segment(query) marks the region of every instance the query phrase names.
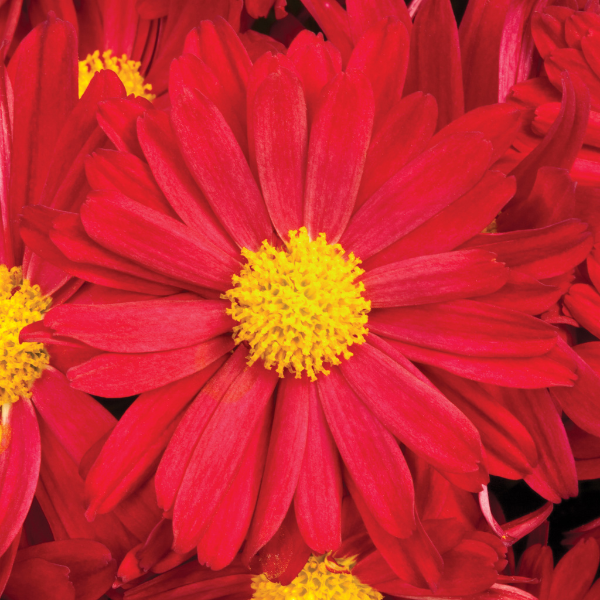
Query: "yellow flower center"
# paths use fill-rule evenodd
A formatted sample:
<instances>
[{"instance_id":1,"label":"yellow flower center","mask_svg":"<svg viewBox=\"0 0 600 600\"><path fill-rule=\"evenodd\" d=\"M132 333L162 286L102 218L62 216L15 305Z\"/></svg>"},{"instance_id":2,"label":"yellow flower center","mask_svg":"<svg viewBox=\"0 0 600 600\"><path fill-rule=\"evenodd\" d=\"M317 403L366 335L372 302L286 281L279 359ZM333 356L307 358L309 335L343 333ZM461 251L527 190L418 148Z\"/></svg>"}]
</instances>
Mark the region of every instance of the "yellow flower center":
<instances>
[{"instance_id":1,"label":"yellow flower center","mask_svg":"<svg viewBox=\"0 0 600 600\"><path fill-rule=\"evenodd\" d=\"M93 54L89 54L85 60L79 61L79 98L83 95L94 75L101 70L107 69L116 73L124 85L127 95L132 94L143 97L151 101L157 97L151 93L152 88L151 84L145 84L142 76L139 71L141 63L133 60L129 60L125 54L120 57L113 57L111 49L104 51L100 57L100 51L96 50Z\"/></svg>"},{"instance_id":2,"label":"yellow flower center","mask_svg":"<svg viewBox=\"0 0 600 600\"><path fill-rule=\"evenodd\" d=\"M286 368L300 378L303 371L314 381L317 373L329 374L323 363L340 364L340 355L347 359L353 355L347 348L353 344L363 344L368 330L366 326L371 303L363 298L364 283L355 281L364 271L357 266L361 261L352 254L344 258L345 252L339 244L328 245L322 232L316 240L310 240L306 228L289 232L289 240L281 250L264 241L257 253L242 248L242 254L248 261L239 275L233 275L234 287L221 297L231 301L232 307L226 311L240 324L233 328L235 343L247 342L250 349L248 364L251 365L260 358L268 370L275 366L281 378Z\"/></svg>"},{"instance_id":3,"label":"yellow flower center","mask_svg":"<svg viewBox=\"0 0 600 600\"><path fill-rule=\"evenodd\" d=\"M51 298L42 296L38 285L31 286L28 280L23 280L21 268L16 266L9 271L5 265L0 265L0 404L3 408L3 413L7 412L9 406L22 397L31 398L31 385L41 376L44 368L49 364L49 356L42 343L19 343L19 334L22 328L41 319L51 304Z\"/></svg>"},{"instance_id":4,"label":"yellow flower center","mask_svg":"<svg viewBox=\"0 0 600 600\"><path fill-rule=\"evenodd\" d=\"M371 587L362 583L350 573L355 563L355 557L334 560L329 553L318 557L312 555L303 569L295 579L287 586L272 582L263 574L253 577L251 586L255 590L252 598L263 600L381 600L383 596Z\"/></svg>"}]
</instances>

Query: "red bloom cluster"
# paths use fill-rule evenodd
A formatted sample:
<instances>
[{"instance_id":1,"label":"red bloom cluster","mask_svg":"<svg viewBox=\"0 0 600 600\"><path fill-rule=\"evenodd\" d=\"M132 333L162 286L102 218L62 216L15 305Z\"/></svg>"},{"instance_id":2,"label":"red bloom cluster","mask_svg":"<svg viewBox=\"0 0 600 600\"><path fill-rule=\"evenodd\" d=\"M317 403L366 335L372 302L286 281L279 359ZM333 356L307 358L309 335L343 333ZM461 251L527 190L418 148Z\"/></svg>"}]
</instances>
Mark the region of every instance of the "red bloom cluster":
<instances>
[{"instance_id":1,"label":"red bloom cluster","mask_svg":"<svg viewBox=\"0 0 600 600\"><path fill-rule=\"evenodd\" d=\"M13 0L0 7L8 65L0 74L0 313L0 586L9 598L111 598L349 599L418 598L593 600L599 588L588 590L599 554L595 540L582 540L554 569L546 538L551 505L578 494L578 480L600 477L600 316L598 135L600 16L597 0L528 3L471 0L459 32L448 0L346 0L305 0L302 11L287 15L284 1L239 0L31 1L25 14ZM549 503L507 524L489 489L489 475L524 481ZM117 422L90 393L106 399L136 396ZM531 533L530 544L516 568L512 544ZM594 537L594 522L572 536ZM304 29L310 14L323 33ZM569 577L581 580L580 589L567 589Z\"/></svg>"}]
</instances>

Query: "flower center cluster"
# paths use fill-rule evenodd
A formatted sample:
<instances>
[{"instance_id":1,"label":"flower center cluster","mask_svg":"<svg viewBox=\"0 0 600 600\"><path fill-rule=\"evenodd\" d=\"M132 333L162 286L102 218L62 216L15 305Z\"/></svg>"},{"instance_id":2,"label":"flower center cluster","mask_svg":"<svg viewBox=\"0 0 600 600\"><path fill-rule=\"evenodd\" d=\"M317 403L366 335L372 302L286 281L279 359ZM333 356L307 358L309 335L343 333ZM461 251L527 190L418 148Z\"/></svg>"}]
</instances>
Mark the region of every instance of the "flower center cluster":
<instances>
[{"instance_id":1,"label":"flower center cluster","mask_svg":"<svg viewBox=\"0 0 600 600\"><path fill-rule=\"evenodd\" d=\"M371 587L362 583L350 573L355 563L354 558L348 558L335 560L328 554L317 557L312 555L303 569L295 579L287 586L272 582L263 574L254 577L251 584L254 591L253 598L260 600L380 600L384 597Z\"/></svg>"},{"instance_id":2,"label":"flower center cluster","mask_svg":"<svg viewBox=\"0 0 600 600\"><path fill-rule=\"evenodd\" d=\"M311 242L305 227L297 231L289 231L289 240L283 249L274 248L266 240L256 253L243 248L242 254L248 261L239 275L233 275L234 287L221 297L231 301L232 307L226 311L240 324L233 328L235 343L247 342L250 350L248 364L251 365L260 358L269 370L274 366L282 378L286 367L299 378L304 370L313 382L317 373L329 374L323 363L340 364L340 355L347 359L353 355L348 349L351 344L364 344L370 303L363 298L364 284L354 280L365 271L356 266L362 262L351 254L344 258L345 252L339 244L328 245L324 233Z\"/></svg>"},{"instance_id":3,"label":"flower center cluster","mask_svg":"<svg viewBox=\"0 0 600 600\"><path fill-rule=\"evenodd\" d=\"M124 85L127 95L132 94L143 97L151 101L156 97L151 92L152 88L151 84L145 84L142 76L139 71L141 63L133 60L129 60L125 54L120 57L113 57L111 49L104 51L100 57L100 51L96 50L93 54L89 54L84 61L79 61L79 97L81 97L87 88L96 72L106 69L111 70L117 74Z\"/></svg>"},{"instance_id":4,"label":"flower center cluster","mask_svg":"<svg viewBox=\"0 0 600 600\"><path fill-rule=\"evenodd\" d=\"M42 343L19 343L19 334L22 328L41 319L51 304L51 298L42 295L38 286L31 286L28 280L23 280L21 268L16 266L9 271L5 265L0 265L0 406L9 406L22 397L31 398L31 387L36 379L40 377L44 369L49 363L49 356Z\"/></svg>"}]
</instances>

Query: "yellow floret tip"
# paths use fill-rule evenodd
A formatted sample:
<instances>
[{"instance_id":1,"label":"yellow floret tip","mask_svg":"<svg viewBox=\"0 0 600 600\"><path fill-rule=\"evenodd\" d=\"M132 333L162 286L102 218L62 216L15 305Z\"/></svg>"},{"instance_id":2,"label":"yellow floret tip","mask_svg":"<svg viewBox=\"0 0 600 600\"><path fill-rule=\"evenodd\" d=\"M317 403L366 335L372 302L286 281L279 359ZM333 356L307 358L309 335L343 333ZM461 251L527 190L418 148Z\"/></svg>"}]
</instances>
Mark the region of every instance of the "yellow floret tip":
<instances>
[{"instance_id":1,"label":"yellow floret tip","mask_svg":"<svg viewBox=\"0 0 600 600\"><path fill-rule=\"evenodd\" d=\"M9 271L5 265L0 265L0 406L12 404L22 397L31 398L31 385L41 376L44 369L49 363L49 356L42 343L19 343L19 334L22 328L43 318L51 303L51 298L42 295L39 286L31 286L28 280L23 280L21 268L16 266Z\"/></svg>"},{"instance_id":2,"label":"yellow floret tip","mask_svg":"<svg viewBox=\"0 0 600 600\"><path fill-rule=\"evenodd\" d=\"M347 359L353 355L348 349L352 344L363 344L368 331L366 327L371 303L362 296L364 284L355 280L364 272L358 265L361 261L351 254L346 257L340 244L328 245L324 232L315 240L310 239L304 227L297 231L289 231L289 240L283 249L275 248L265 241L256 253L242 248L242 254L248 261L239 275L233 275L234 287L221 297L231 301L231 308L226 311L240 324L233 327L235 343L247 342L249 349L248 365L261 359L267 369L275 368L281 378L286 368L300 378L304 370L313 382L318 373L330 374L323 364L340 364L340 355Z\"/></svg>"},{"instance_id":3,"label":"yellow floret tip","mask_svg":"<svg viewBox=\"0 0 600 600\"><path fill-rule=\"evenodd\" d=\"M384 596L369 586L360 582L351 572L355 562L355 558L338 559L334 560L329 553L318 557L312 555L303 569L299 574L289 585L285 586L270 581L264 573L253 577L251 586L255 590L252 597L257 600L381 600Z\"/></svg>"},{"instance_id":4,"label":"yellow floret tip","mask_svg":"<svg viewBox=\"0 0 600 600\"><path fill-rule=\"evenodd\" d=\"M127 95L133 94L137 96L141 96L151 101L155 99L155 95L151 93L152 88L151 84L144 83L144 79L140 73L141 62L131 60L124 54L120 57L113 57L111 49L104 51L100 57L100 51L96 50L93 54L89 54L85 60L79 61L79 97L82 96L95 74L100 71L106 69L110 70L116 73L124 85Z\"/></svg>"}]
</instances>

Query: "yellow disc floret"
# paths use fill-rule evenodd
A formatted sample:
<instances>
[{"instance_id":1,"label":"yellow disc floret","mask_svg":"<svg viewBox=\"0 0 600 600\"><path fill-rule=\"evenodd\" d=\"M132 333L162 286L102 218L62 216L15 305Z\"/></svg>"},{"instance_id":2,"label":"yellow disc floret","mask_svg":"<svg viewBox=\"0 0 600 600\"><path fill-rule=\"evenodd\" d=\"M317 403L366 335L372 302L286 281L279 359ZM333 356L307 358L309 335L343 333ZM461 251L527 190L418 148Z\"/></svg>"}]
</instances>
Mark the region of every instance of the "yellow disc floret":
<instances>
[{"instance_id":1,"label":"yellow disc floret","mask_svg":"<svg viewBox=\"0 0 600 600\"><path fill-rule=\"evenodd\" d=\"M42 343L19 343L19 334L22 328L41 319L50 306L51 298L42 295L38 285L31 286L28 280L22 280L21 267L14 267L9 271L5 265L0 265L0 406L12 404L22 397L31 398L31 387L36 379L40 377L44 369L49 363L49 356Z\"/></svg>"},{"instance_id":2,"label":"yellow disc floret","mask_svg":"<svg viewBox=\"0 0 600 600\"><path fill-rule=\"evenodd\" d=\"M157 97L151 93L152 88L151 84L145 84L142 76L139 71L141 63L133 60L129 60L125 54L120 57L113 57L111 49L104 51L100 57L100 51L96 50L93 54L89 54L84 61L79 61L79 97L81 97L87 88L96 72L106 69L111 70L117 74L124 85L127 95L132 94L143 97L151 101Z\"/></svg>"},{"instance_id":3,"label":"yellow disc floret","mask_svg":"<svg viewBox=\"0 0 600 600\"><path fill-rule=\"evenodd\" d=\"M260 600L381 600L383 596L371 587L362 583L350 573L355 563L354 558L338 559L334 560L329 553L318 557L312 555L303 569L295 579L287 586L272 582L263 574L254 577L251 584L254 591L253 598Z\"/></svg>"},{"instance_id":4,"label":"yellow disc floret","mask_svg":"<svg viewBox=\"0 0 600 600\"><path fill-rule=\"evenodd\" d=\"M233 304L227 311L239 324L233 328L235 343L247 342L250 350L248 362L250 366L260 358L270 370L274 365L281 378L287 368L299 378L304 370L314 382L317 373L329 374L323 363L340 364L340 355L347 359L353 355L348 349L351 344L364 344L370 303L363 298L364 283L355 281L364 271L357 266L361 261L352 254L346 257L343 248L339 244L327 245L325 233L311 241L305 228L298 231L289 231L289 240L283 249L275 248L265 241L256 253L243 248L242 254L248 261L239 276L233 275L234 287L221 296Z\"/></svg>"}]
</instances>

